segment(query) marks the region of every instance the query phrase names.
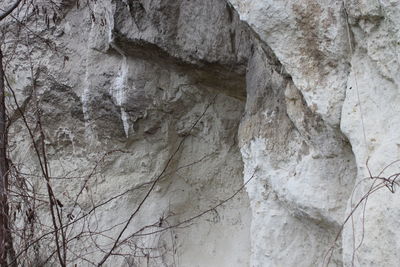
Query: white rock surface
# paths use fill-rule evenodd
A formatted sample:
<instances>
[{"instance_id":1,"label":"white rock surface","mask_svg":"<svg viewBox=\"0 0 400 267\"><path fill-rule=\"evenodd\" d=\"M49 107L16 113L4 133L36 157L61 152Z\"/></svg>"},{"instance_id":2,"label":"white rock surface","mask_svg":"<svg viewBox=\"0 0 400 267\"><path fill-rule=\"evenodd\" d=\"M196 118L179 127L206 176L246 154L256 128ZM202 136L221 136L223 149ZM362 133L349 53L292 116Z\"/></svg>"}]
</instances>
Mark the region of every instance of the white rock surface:
<instances>
[{"instance_id":1,"label":"white rock surface","mask_svg":"<svg viewBox=\"0 0 400 267\"><path fill-rule=\"evenodd\" d=\"M372 180L360 180L370 175L366 167L366 160L373 175L377 175L387 166L400 157L397 147L398 132L397 109L399 86L398 72L399 66L399 1L231 1L239 12L241 18L249 23L276 55L303 96L311 112L319 114L327 128L334 130L327 135L321 134L311 137L312 141L324 140L323 151L332 153L340 147L337 142L343 138L340 131L348 138L351 149L339 149L342 162L322 157L316 158L312 156L303 164L297 165L296 169L311 170L312 180L308 178L307 172L300 173L296 182L291 181L286 185L279 179L279 190L274 190L282 202L286 203L294 198L289 192L291 188L303 191L302 195L306 197L311 206L319 206L318 212L323 215L321 208L331 201L336 204L339 209L329 211L324 219L337 215L336 223L344 222L352 210L351 206L357 204L373 184ZM362 205L353 215L354 229L350 220L346 223L343 238L343 265L348 266L398 266L398 253L397 230L392 229L398 219L397 206L399 202L397 193L393 194L385 187L370 196L364 214ZM257 139L252 141L246 146L244 156L245 166L268 166L262 173L266 178L272 174L271 182L267 185L274 187L273 179L277 177L277 170L271 171L270 165L265 163L274 153L267 153L269 146L264 146L265 140ZM310 121L310 116L302 116L298 109L287 105L288 115L302 136L305 129L298 123ZM326 177L344 177L347 182L340 184L329 183L331 187L327 187L323 182ZM381 176L388 177L398 172L398 164L392 164ZM248 185L250 200L261 194ZM293 250L292 258L301 253L303 247L299 241L298 249ZM354 167L358 170L355 188L351 189L354 176ZM266 266L283 265L292 265L283 260ZM348 209L344 213L341 203L348 198ZM297 198L295 208L301 208L304 204ZM292 100L291 88L286 95L287 99ZM253 225L257 224L257 218L253 215ZM261 257L253 255L255 262ZM305 266L315 265L303 261ZM254 164L259 157L264 159ZM322 199L329 196L329 202ZM290 164L284 162L286 169ZM322 188L309 186L314 184ZM351 190L355 190L350 199ZM339 166L346 170L341 172ZM339 123L341 130L336 128ZM347 169L344 162L348 162ZM323 169L320 164L328 168Z\"/></svg>"},{"instance_id":2,"label":"white rock surface","mask_svg":"<svg viewBox=\"0 0 400 267\"><path fill-rule=\"evenodd\" d=\"M360 206L352 213L353 208L374 184L366 165L375 177L388 165L380 177L387 177L398 172L400 153L399 85L400 55L400 3L396 0L228 0L131 0L125 1L99 0L77 7L71 1L61 1L65 6L59 14L60 20L46 28L44 21L27 20L34 31L50 41L57 51L42 42L19 41L18 47L13 45L14 31L6 32L4 50L10 61L6 66L7 75L27 113L32 115L35 108L31 87L29 58L33 62L39 100L52 176L66 178L51 180L66 213L72 212L76 217L89 211L93 205L121 193L127 192L88 218L85 225L108 235L71 241L70 247L86 255L84 260L70 256L71 264L86 265L99 262L104 255L93 243L103 244L105 251L122 226L110 228L127 220L146 192L148 185L162 170L172 156L166 175L159 182L139 213L128 227L124 238L146 225L157 224L148 231L166 229L159 233L134 238L117 250L127 256L111 256L106 266L182 266L187 267L240 266L325 266L330 258L329 266L398 266L400 232L398 228L400 199L398 192L392 193L384 186L370 196L366 207ZM46 186L34 177L39 171L27 132L18 114L14 114L9 136L15 145L11 154L14 164L31 175L30 180L40 193ZM201 213L234 194L245 183L245 189L231 200L181 228L168 227ZM36 257L21 263L41 265L54 248L39 249ZM78 205L73 205L73 199L98 161L102 161L85 186ZM38 213L44 224L49 224L47 206L39 204ZM46 264L56 264L55 257ZM39 5L47 5L46 1L38 1ZM33 124L34 115L27 117ZM50 241L43 240L42 247ZM182 146L175 152L182 139Z\"/></svg>"}]
</instances>

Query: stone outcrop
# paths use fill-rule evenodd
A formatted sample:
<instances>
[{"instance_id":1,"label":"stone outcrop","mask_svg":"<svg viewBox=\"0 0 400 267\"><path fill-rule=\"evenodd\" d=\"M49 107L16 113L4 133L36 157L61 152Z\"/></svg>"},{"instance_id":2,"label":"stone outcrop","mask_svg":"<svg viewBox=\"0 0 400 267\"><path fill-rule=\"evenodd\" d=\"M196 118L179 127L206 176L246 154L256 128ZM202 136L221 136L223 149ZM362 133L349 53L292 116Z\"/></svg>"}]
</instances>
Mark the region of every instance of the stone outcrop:
<instances>
[{"instance_id":1,"label":"stone outcrop","mask_svg":"<svg viewBox=\"0 0 400 267\"><path fill-rule=\"evenodd\" d=\"M65 223L84 215L85 219L75 223L87 232L102 233L71 240L70 247L82 254L69 256L72 264L89 265L100 261L153 184L154 188L121 237L125 239L145 226L149 229L121 244L105 265L114 266L396 266L398 261L398 193L391 193L385 186L370 195L366 206L357 204L372 187L384 180L363 179L370 176L388 177L398 172L399 146L398 92L400 83L399 76L400 5L397 1L349 0L345 1L245 0L96 0L77 6L75 1L59 1L58 20L50 23L42 19L43 13L26 8L27 14L38 13L39 19L28 15L28 38L10 34L4 46L8 60L6 71L19 102L32 122L40 108L53 187L63 206ZM45 184L35 176L40 172L29 134L18 112L13 112L10 133L13 163L25 173L36 192L45 192ZM35 257L28 264L43 265L55 248L43 249L51 240L40 241ZM43 225L50 225L48 206L41 204L36 209ZM22 218L30 206L25 205L19 211ZM36 5L50 8L45 0ZM93 213L92 207L107 202ZM56 257L45 264L57 264ZM35 230L35 235L41 234L44 228ZM10 107L16 107L9 96ZM71 236L78 230L70 228ZM32 123L39 141L39 133ZM9 29L17 27L10 22Z\"/></svg>"}]
</instances>

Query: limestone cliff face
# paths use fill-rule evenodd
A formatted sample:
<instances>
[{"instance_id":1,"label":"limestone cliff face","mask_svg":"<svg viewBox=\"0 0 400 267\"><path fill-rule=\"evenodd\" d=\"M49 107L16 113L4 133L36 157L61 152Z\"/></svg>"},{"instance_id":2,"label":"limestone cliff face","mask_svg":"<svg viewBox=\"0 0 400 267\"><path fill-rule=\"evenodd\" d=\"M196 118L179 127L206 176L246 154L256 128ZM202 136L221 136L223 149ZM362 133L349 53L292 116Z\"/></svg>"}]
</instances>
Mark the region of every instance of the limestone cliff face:
<instances>
[{"instance_id":1,"label":"limestone cliff face","mask_svg":"<svg viewBox=\"0 0 400 267\"><path fill-rule=\"evenodd\" d=\"M148 191L154 180L158 179L151 193L124 233L123 238L131 236L104 265L110 266L320 266L329 262L329 266L398 266L400 244L398 226L400 197L383 187L369 196L367 204L352 211L370 188L383 180L363 179L369 176L389 177L398 171L398 164L389 165L400 158L399 79L400 3L394 0L301 1L297 0L97 0L78 7L71 1L58 1L64 7L59 15L61 19L47 27L43 21L28 20L27 25L47 39L47 43L23 41L17 47L6 41L5 50L11 59L6 68L12 86L28 114L34 114L38 105L41 110L53 187L62 204L66 223L85 214L85 219L76 223L75 227L102 234L71 240L70 247L82 255L70 255L71 264L88 265L99 262ZM31 175L32 187L43 193L46 186L32 175L40 172L28 133L17 114L10 129L13 162ZM50 240L43 240L31 264L41 265L53 252L43 248ZM38 205L42 225L51 225L45 205ZM207 210L205 214L186 223L181 223ZM31 87L32 72L36 78L36 88ZM92 207L109 200L94 213ZM140 235L134 234L144 227L149 228ZM211 209L228 198L224 205ZM56 258L46 264L56 264Z\"/></svg>"},{"instance_id":2,"label":"limestone cliff face","mask_svg":"<svg viewBox=\"0 0 400 267\"><path fill-rule=\"evenodd\" d=\"M245 165L245 176L257 168L260 178L267 186L265 193L271 195L267 201L263 199L259 191L260 185L250 185L248 190L251 204L259 203L258 208L263 210L262 216L253 215L252 226L263 224L265 229L262 234L252 238L253 250L259 252L251 255L251 266L271 266L288 265L315 266L332 238L329 233L338 233L342 224L354 208L379 181L362 178L373 176L386 178L398 172L398 165L392 163L399 159L397 140L398 120L396 116L399 91L399 29L398 25L400 6L399 1L232 1L242 19L248 23L270 47L291 78L284 88L280 86L282 115L269 108L255 108L267 116L261 119L267 129L267 123L276 121L272 129L284 128L283 121L288 120L293 130L288 126L274 134L262 129L241 147ZM362 203L345 225L342 237L342 255L338 254L331 264L350 266L396 266L398 262L397 230L392 230L397 217L398 193L393 194L382 184L384 188L372 193L366 206ZM286 143L277 142L283 133L287 135ZM276 114L281 117L276 119L268 114ZM242 120L242 127L248 124Z\"/></svg>"}]
</instances>

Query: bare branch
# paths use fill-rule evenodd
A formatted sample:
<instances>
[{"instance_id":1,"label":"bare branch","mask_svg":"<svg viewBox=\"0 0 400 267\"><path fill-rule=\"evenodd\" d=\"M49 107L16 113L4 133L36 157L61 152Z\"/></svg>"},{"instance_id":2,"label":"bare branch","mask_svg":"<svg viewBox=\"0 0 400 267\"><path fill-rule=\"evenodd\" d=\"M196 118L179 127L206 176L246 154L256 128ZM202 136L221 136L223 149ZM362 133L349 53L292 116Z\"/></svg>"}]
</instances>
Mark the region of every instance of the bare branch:
<instances>
[{"instance_id":1,"label":"bare branch","mask_svg":"<svg viewBox=\"0 0 400 267\"><path fill-rule=\"evenodd\" d=\"M148 198L155 187L157 183L165 173L175 156L179 151L187 137L186 135L184 138L182 138L177 147L168 160L161 172L154 181L144 197L134 211L130 216L128 220L120 232L113 245L109 251L102 259L98 264L98 266L102 266L112 254L114 250L118 245L121 238L124 233L135 216L139 211L145 202ZM211 102L207 105L203 112L196 121L192 125L188 132L190 134L204 116L212 104L214 104L217 95L215 95Z\"/></svg>"}]
</instances>

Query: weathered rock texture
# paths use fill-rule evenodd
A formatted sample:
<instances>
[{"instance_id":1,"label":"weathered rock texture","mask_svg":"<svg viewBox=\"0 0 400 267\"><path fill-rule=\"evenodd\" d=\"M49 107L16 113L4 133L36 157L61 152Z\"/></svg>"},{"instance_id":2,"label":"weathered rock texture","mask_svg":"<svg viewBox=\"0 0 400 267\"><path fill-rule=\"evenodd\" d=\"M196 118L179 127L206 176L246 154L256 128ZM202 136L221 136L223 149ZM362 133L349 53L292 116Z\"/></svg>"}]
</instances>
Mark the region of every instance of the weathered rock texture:
<instances>
[{"instance_id":1,"label":"weathered rock texture","mask_svg":"<svg viewBox=\"0 0 400 267\"><path fill-rule=\"evenodd\" d=\"M371 175L386 177L398 172L398 164L389 165L400 157L399 79L400 3L396 0L295 0L96 0L76 8L75 1L60 1L59 19L47 27L45 22L32 16L27 21L33 31L49 41L29 41L24 37L4 44L9 59L7 70L10 82L27 114L32 114L40 106L53 187L63 206L65 222L86 214L85 220L76 223L80 227L105 234L71 240L70 244L83 258L70 253L71 264L91 265L99 262L157 177L162 175L140 211L128 226L123 239L148 225L155 224L144 232L153 234L137 236L121 245L104 265L109 266L338 266L397 266L400 257L399 194L391 192L384 186L369 197L367 205L356 206L373 184L382 180L362 179ZM27 173L38 192L44 192L45 184L32 175L39 173L36 156L20 116L16 112L10 130L11 140L16 143L11 154L14 163ZM50 240L43 240L30 264L43 265L55 248L42 249ZM234 195L228 202L179 227L171 227L207 210ZM41 205L37 211L44 225L49 225L47 206ZM93 206L123 194L94 212L90 212ZM32 87L32 72L36 79L36 86ZM73 203L79 193L79 206ZM55 257L46 264L57 264ZM234 194L245 184L246 189ZM29 206L19 211L24 214Z\"/></svg>"}]
</instances>

